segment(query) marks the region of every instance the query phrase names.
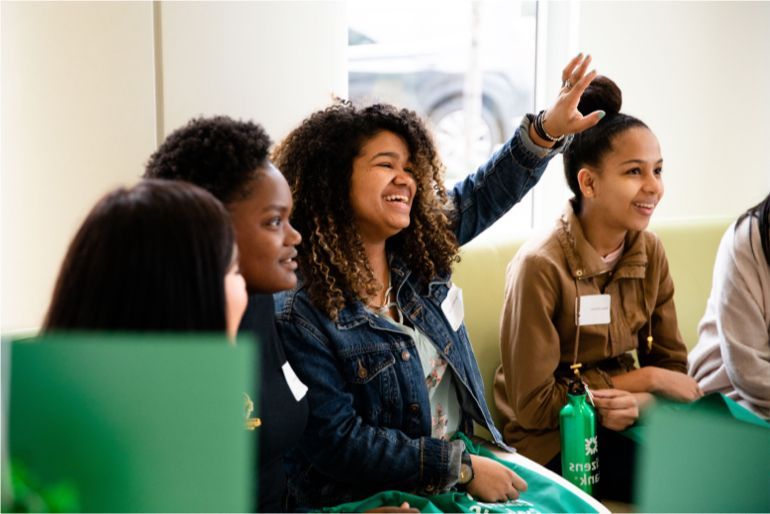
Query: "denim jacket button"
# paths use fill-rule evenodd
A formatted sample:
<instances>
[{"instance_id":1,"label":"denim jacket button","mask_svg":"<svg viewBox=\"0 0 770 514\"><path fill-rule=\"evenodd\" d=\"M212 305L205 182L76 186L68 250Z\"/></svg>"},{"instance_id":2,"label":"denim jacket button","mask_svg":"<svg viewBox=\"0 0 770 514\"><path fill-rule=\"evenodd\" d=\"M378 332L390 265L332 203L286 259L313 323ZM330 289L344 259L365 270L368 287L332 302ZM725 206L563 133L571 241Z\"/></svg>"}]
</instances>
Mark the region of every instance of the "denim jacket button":
<instances>
[{"instance_id":1,"label":"denim jacket button","mask_svg":"<svg viewBox=\"0 0 770 514\"><path fill-rule=\"evenodd\" d=\"M407 361L410 360L411 356L411 355L408 350L404 350L401 355L401 357L403 361Z\"/></svg>"},{"instance_id":2,"label":"denim jacket button","mask_svg":"<svg viewBox=\"0 0 770 514\"><path fill-rule=\"evenodd\" d=\"M368 376L368 371L361 365L359 365L358 374L359 378L364 379Z\"/></svg>"},{"instance_id":3,"label":"denim jacket button","mask_svg":"<svg viewBox=\"0 0 770 514\"><path fill-rule=\"evenodd\" d=\"M411 413L416 414L420 411L420 405L416 403L414 403L409 405L409 409Z\"/></svg>"}]
</instances>

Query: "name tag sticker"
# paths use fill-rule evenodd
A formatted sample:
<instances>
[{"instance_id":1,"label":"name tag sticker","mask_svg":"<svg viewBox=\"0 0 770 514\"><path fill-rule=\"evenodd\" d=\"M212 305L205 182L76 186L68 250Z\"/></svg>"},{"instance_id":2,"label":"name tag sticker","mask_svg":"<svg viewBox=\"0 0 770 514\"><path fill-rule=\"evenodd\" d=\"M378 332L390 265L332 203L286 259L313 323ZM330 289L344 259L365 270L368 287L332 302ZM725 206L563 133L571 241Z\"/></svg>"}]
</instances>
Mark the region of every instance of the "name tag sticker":
<instances>
[{"instance_id":1,"label":"name tag sticker","mask_svg":"<svg viewBox=\"0 0 770 514\"><path fill-rule=\"evenodd\" d=\"M462 294L462 290L453 283L447 295L447 296L440 306L445 316L453 330L456 331L460 328L464 318L464 308Z\"/></svg>"},{"instance_id":2,"label":"name tag sticker","mask_svg":"<svg viewBox=\"0 0 770 514\"><path fill-rule=\"evenodd\" d=\"M609 324L611 319L610 315L611 307L611 296L606 293L601 295L585 295L580 297L580 309L578 315L578 325L581 326L603 324Z\"/></svg>"},{"instance_id":3,"label":"name tag sticker","mask_svg":"<svg viewBox=\"0 0 770 514\"><path fill-rule=\"evenodd\" d=\"M283 364L282 369L284 375L287 383L296 401L300 401L304 397L308 390L308 388L296 375L288 361Z\"/></svg>"}]
</instances>

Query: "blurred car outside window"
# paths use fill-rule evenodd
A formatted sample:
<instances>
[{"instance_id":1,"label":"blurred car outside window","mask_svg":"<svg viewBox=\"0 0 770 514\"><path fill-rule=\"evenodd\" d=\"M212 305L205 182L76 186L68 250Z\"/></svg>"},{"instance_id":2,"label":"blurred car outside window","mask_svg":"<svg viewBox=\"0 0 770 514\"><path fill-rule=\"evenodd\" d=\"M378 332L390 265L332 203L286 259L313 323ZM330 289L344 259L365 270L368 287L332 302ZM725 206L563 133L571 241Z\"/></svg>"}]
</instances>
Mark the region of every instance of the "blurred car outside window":
<instances>
[{"instance_id":1,"label":"blurred car outside window","mask_svg":"<svg viewBox=\"0 0 770 514\"><path fill-rule=\"evenodd\" d=\"M523 115L534 110L537 8L534 1L500 0L411 0L367 0L359 2L348 2L348 43L349 97L354 103L364 105L376 102L385 102L416 111L430 126L446 169L446 185L450 187L488 159L513 133ZM506 226L517 227L519 231L532 226L531 194L493 227L498 231L507 231Z\"/></svg>"}]
</instances>

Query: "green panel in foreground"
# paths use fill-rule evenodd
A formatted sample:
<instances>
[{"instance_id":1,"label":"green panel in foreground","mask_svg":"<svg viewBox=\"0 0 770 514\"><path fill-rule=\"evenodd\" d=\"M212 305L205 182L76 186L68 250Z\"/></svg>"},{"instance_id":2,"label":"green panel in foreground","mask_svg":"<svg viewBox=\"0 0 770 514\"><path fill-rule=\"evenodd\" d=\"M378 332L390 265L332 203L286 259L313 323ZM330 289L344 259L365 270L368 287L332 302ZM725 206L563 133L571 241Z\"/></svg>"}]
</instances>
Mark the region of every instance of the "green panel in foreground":
<instances>
[{"instance_id":1,"label":"green panel in foreground","mask_svg":"<svg viewBox=\"0 0 770 514\"><path fill-rule=\"evenodd\" d=\"M77 495L80 509L87 512L233 512L253 510L254 480L252 476L257 433L244 430L244 392L254 399L260 398L253 378L257 376L257 352L253 339L240 339L237 346L228 345L223 335L88 334L58 334L4 344L12 344L10 379L9 418L7 422L10 459L18 461L43 484L69 484Z\"/></svg>"},{"instance_id":2,"label":"green panel in foreground","mask_svg":"<svg viewBox=\"0 0 770 514\"><path fill-rule=\"evenodd\" d=\"M770 425L761 426L763 422L746 411L742 416L730 409L743 409L729 400L712 395L691 406L675 409L664 406L653 409L645 423L645 439L639 459L636 504L639 512L770 512ZM726 404L719 406L719 399Z\"/></svg>"}]
</instances>

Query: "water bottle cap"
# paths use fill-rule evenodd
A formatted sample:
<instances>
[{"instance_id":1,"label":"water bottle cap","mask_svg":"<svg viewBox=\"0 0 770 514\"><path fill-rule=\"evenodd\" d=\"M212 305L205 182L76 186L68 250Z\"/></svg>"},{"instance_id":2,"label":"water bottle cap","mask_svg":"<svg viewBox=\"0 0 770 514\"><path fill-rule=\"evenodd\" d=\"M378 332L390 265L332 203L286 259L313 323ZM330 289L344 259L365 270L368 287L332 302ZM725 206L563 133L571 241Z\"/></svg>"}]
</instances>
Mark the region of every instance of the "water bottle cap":
<instances>
[{"instance_id":1,"label":"water bottle cap","mask_svg":"<svg viewBox=\"0 0 770 514\"><path fill-rule=\"evenodd\" d=\"M586 395L586 389L585 385L582 380L575 378L571 378L568 384L568 394L573 395Z\"/></svg>"}]
</instances>

